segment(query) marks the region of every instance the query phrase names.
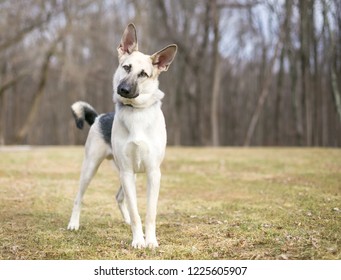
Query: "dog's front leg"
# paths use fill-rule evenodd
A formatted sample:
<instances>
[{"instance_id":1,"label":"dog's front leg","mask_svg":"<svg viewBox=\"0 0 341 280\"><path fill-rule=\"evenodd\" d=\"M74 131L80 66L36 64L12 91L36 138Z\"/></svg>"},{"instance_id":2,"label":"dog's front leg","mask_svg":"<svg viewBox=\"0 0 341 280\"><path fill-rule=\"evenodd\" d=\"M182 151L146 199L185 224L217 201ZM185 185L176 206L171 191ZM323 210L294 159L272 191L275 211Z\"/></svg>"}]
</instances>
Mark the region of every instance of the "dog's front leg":
<instances>
[{"instance_id":1,"label":"dog's front leg","mask_svg":"<svg viewBox=\"0 0 341 280\"><path fill-rule=\"evenodd\" d=\"M120 178L122 186L124 190L125 200L126 198L129 213L131 226L133 237L132 246L135 248L145 248L145 242L143 234L141 219L138 212L135 181L135 177L134 173L130 172L120 172Z\"/></svg>"},{"instance_id":2,"label":"dog's front leg","mask_svg":"<svg viewBox=\"0 0 341 280\"><path fill-rule=\"evenodd\" d=\"M159 193L160 185L161 174L160 169L157 169L147 173L147 202L146 225L146 246L152 249L158 247L158 243L156 237L156 223L157 205Z\"/></svg>"}]
</instances>

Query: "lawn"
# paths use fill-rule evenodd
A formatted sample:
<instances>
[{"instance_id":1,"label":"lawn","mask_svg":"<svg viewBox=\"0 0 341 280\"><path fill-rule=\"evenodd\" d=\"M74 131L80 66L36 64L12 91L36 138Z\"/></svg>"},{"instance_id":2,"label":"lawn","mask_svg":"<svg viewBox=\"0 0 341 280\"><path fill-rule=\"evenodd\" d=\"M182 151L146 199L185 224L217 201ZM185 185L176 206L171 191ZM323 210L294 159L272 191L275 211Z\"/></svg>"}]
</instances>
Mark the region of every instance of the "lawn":
<instances>
[{"instance_id":1,"label":"lawn","mask_svg":"<svg viewBox=\"0 0 341 280\"><path fill-rule=\"evenodd\" d=\"M79 173L83 155L83 147L1 147L0 152L0 259L341 259L341 149L295 148L168 148L166 158L162 166L163 175L158 210L157 231L160 248L139 250L132 249L130 228L124 224L114 198L119 185L118 178L110 162L104 162L85 195L80 229L77 233L66 230L78 184ZM145 178L142 174L138 179L137 187L140 213L143 220L145 215Z\"/></svg>"}]
</instances>

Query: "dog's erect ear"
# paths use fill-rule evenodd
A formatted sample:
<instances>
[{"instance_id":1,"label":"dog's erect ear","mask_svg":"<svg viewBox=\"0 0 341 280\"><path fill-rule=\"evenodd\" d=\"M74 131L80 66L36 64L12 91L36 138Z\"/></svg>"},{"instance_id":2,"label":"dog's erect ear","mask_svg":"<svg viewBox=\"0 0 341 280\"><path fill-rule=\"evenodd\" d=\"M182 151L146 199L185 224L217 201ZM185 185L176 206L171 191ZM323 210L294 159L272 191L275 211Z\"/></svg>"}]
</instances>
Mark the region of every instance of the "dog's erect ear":
<instances>
[{"instance_id":1,"label":"dog's erect ear","mask_svg":"<svg viewBox=\"0 0 341 280\"><path fill-rule=\"evenodd\" d=\"M158 68L160 72L163 71L167 71L175 56L177 51L177 45L173 44L174 45L170 45L161 50L157 52L151 56L152 60L152 64Z\"/></svg>"},{"instance_id":2,"label":"dog's erect ear","mask_svg":"<svg viewBox=\"0 0 341 280\"><path fill-rule=\"evenodd\" d=\"M136 29L134 24L130 23L126 28L121 39L120 45L119 45L117 49L120 56L127 53L127 54L131 54L133 52L138 50L138 45L137 40Z\"/></svg>"}]
</instances>

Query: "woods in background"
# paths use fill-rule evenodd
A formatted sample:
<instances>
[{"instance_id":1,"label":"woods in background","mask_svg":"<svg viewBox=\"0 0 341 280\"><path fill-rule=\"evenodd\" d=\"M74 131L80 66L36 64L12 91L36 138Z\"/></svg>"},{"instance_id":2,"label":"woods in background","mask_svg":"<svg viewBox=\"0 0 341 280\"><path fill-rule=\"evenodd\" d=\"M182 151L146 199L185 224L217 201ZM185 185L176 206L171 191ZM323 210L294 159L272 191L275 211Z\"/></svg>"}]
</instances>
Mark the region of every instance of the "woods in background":
<instances>
[{"instance_id":1,"label":"woods in background","mask_svg":"<svg viewBox=\"0 0 341 280\"><path fill-rule=\"evenodd\" d=\"M167 74L161 75L160 87L166 94L163 104L168 130L168 144L173 145L230 145L341 146L341 1L335 0L254 0L129 0L125 1L89 0L2 0L0 4L0 144L27 144L52 145L83 144L87 133L77 131L70 110L70 105L77 100L83 100L93 105L99 113L114 110L112 99L112 76L118 64L116 49L125 26L132 21L137 27L139 47L143 52L151 54L170 43L176 43L179 47L177 57Z\"/></svg>"}]
</instances>

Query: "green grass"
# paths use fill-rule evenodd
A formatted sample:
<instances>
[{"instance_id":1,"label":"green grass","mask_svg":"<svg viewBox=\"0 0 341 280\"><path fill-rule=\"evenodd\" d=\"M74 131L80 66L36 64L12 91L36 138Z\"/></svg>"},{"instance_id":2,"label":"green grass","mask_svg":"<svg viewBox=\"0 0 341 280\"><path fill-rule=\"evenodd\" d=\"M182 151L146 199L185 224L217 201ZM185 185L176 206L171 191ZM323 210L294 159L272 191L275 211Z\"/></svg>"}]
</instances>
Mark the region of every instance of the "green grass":
<instances>
[{"instance_id":1,"label":"green grass","mask_svg":"<svg viewBox=\"0 0 341 280\"><path fill-rule=\"evenodd\" d=\"M78 184L79 172L83 156L83 147L53 147L24 149L0 147L0 259L341 259L341 149L259 148L168 148L166 158L162 166L163 175L158 210L157 231L160 247L155 250L135 250L130 247L131 235L129 227L123 223L114 199L119 182L110 162L104 162L85 195L81 219L81 228L77 233L66 230ZM140 213L143 220L145 215L145 177L139 176L137 185Z\"/></svg>"}]
</instances>

